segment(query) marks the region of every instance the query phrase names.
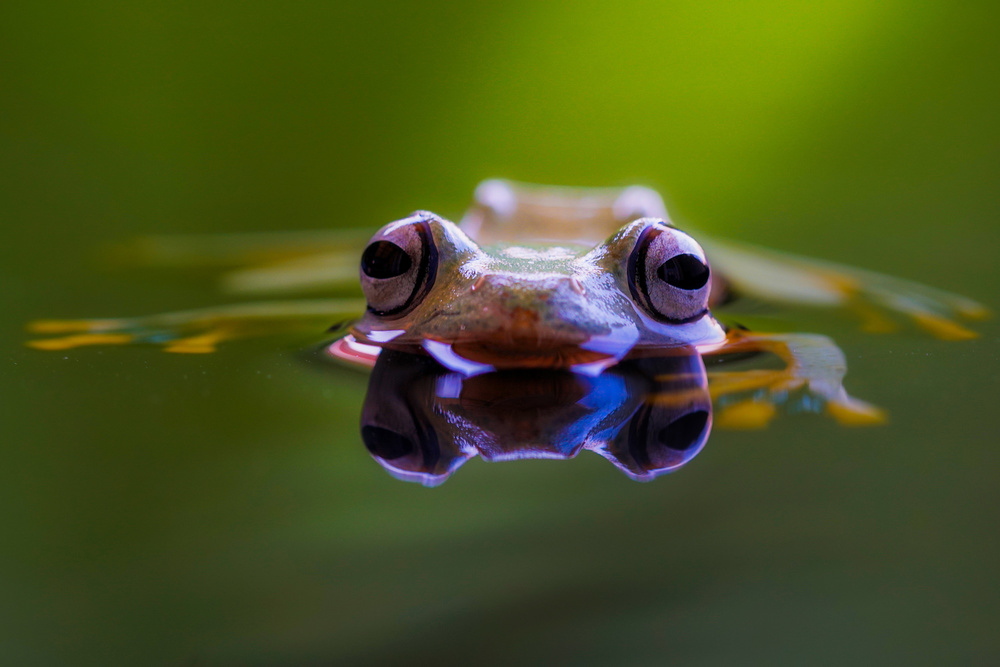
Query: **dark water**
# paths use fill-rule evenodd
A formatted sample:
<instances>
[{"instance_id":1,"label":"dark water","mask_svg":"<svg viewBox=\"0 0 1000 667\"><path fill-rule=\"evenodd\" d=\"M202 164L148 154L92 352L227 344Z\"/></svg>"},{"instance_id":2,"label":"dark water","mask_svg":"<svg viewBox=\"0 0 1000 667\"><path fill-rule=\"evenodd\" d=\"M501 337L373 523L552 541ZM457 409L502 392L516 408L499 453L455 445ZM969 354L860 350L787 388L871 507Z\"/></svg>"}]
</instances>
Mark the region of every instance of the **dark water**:
<instances>
[{"instance_id":1,"label":"dark water","mask_svg":"<svg viewBox=\"0 0 1000 667\"><path fill-rule=\"evenodd\" d=\"M539 6L403 8L387 4L119 7L110 5L6 6L0 11L0 303L2 452L0 653L9 664L345 664L439 660L452 663L691 664L990 664L1000 655L997 511L1000 328L995 319L979 325L977 341L942 342L910 329L882 337L865 334L847 317L770 308L753 313L753 326L829 334L847 353L849 392L888 410L887 426L850 430L810 414L784 416L762 431L716 430L697 458L675 473L638 485L598 456L492 463L476 458L435 490L394 480L371 459L358 427L368 377L315 362L323 331L235 343L210 356L169 355L147 347L44 353L23 348L23 323L34 318L134 315L221 303L207 274L109 268L102 245L144 234L376 226L421 207L456 217L479 179L496 175L540 182L603 185L643 182L667 193L674 216L718 234L907 277L971 296L997 310L1000 148L996 11L973 5L841 3L715 7L694 3Z\"/></svg>"}]
</instances>

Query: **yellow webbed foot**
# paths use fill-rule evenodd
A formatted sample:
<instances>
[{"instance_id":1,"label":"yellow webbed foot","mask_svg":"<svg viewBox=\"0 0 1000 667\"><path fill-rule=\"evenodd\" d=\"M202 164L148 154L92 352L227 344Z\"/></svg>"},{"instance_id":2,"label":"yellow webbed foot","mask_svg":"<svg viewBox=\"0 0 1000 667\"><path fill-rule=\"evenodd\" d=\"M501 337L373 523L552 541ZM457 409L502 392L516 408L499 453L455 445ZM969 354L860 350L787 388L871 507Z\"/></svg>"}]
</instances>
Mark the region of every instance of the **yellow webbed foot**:
<instances>
[{"instance_id":1,"label":"yellow webbed foot","mask_svg":"<svg viewBox=\"0 0 1000 667\"><path fill-rule=\"evenodd\" d=\"M786 412L824 412L844 426L869 426L884 423L887 415L880 408L850 396L842 385L847 365L842 352L830 338L812 334L766 334L731 331L726 344L717 352L725 354L765 353L780 361L784 367L775 369L756 369L708 372L709 386L713 401L719 404L715 422L720 428L755 429L766 427L776 415L779 407Z\"/></svg>"},{"instance_id":2,"label":"yellow webbed foot","mask_svg":"<svg viewBox=\"0 0 1000 667\"><path fill-rule=\"evenodd\" d=\"M849 396L845 394L843 398L827 402L826 407L827 413L843 426L868 426L886 424L887 416L884 410L864 401Z\"/></svg>"}]
</instances>

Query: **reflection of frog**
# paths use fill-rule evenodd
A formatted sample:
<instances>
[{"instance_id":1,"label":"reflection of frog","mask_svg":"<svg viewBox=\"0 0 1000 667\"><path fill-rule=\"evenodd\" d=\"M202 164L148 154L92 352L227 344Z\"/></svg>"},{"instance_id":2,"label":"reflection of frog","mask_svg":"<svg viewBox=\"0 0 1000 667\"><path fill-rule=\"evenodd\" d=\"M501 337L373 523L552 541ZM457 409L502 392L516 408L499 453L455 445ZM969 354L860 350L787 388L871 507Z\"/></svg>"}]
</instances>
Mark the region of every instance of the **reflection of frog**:
<instances>
[{"instance_id":1,"label":"reflection of frog","mask_svg":"<svg viewBox=\"0 0 1000 667\"><path fill-rule=\"evenodd\" d=\"M447 366L471 374L495 368L525 365L571 367L595 373L635 349L692 345L703 351L750 340L738 333L728 336L707 309L729 296L749 295L761 299L824 306L846 306L865 317L866 328L885 331L896 325L891 314L903 314L938 337L956 339L975 336L956 320L983 315L983 308L964 298L881 275L718 242L698 235L702 245L670 225L660 196L647 188L605 189L549 188L486 180L477 190L475 203L458 226L423 212L383 227L362 253L358 236L346 233L150 240L131 248L131 255L149 263L230 266L222 284L227 291L244 295L300 293L322 288L341 291L357 282L357 259L360 255L366 304L352 298L271 301L129 319L36 322L35 332L63 335L30 343L38 349L61 349L92 344L155 343L172 352L212 352L220 341L319 322L359 319L340 350L371 361L372 346L425 349ZM781 346L779 338L756 335L754 341ZM812 344L785 349L817 348Z\"/></svg>"},{"instance_id":2,"label":"reflection of frog","mask_svg":"<svg viewBox=\"0 0 1000 667\"><path fill-rule=\"evenodd\" d=\"M391 350L381 354L374 368L361 416L361 433L365 446L378 463L397 478L433 486L441 483L470 458L479 456L488 461L524 459L568 459L587 449L604 457L632 479L646 481L683 466L699 452L708 439L712 421L712 403L705 366L700 355L688 347L688 353L630 359L592 377L559 369L511 369L468 376L444 368L426 355L408 354Z\"/></svg>"},{"instance_id":3,"label":"reflection of frog","mask_svg":"<svg viewBox=\"0 0 1000 667\"><path fill-rule=\"evenodd\" d=\"M878 422L879 411L846 395L841 384L845 367L837 349L824 336L760 337L744 333L713 352L700 353L695 347L641 348L596 376L549 368L512 368L469 375L445 368L427 355L386 350L376 360L361 415L361 438L373 458L394 477L436 487L468 460L478 456L489 462L528 459L570 459L585 449L601 455L633 480L647 481L688 464L706 444L713 424L721 428L760 427L778 413L824 412L842 422L854 424ZM798 363L811 358L813 365Z\"/></svg>"}]
</instances>

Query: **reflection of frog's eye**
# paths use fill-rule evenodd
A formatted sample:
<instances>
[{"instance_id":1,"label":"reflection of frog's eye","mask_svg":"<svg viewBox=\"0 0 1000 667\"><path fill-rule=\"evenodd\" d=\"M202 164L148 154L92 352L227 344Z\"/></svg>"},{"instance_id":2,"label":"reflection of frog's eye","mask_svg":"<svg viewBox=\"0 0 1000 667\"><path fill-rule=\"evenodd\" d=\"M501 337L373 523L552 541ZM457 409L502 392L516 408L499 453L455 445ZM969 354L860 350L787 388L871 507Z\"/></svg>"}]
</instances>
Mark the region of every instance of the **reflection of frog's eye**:
<instances>
[{"instance_id":1,"label":"reflection of frog's eye","mask_svg":"<svg viewBox=\"0 0 1000 667\"><path fill-rule=\"evenodd\" d=\"M659 224L650 224L640 235L628 262L628 283L633 296L654 318L667 322L680 323L698 318L706 312L710 288L710 272L703 250L691 237L678 230Z\"/></svg>"},{"instance_id":2,"label":"reflection of frog's eye","mask_svg":"<svg viewBox=\"0 0 1000 667\"><path fill-rule=\"evenodd\" d=\"M370 310L380 316L395 316L402 315L419 302L431 287L435 279L437 254L434 246L430 227L425 219L415 217L386 225L373 237L361 258L360 275L362 287Z\"/></svg>"},{"instance_id":3,"label":"reflection of frog's eye","mask_svg":"<svg viewBox=\"0 0 1000 667\"><path fill-rule=\"evenodd\" d=\"M407 437L385 428L372 425L363 425L362 430L362 438L368 450L377 457L390 461L409 455L416 449L414 443Z\"/></svg>"},{"instance_id":4,"label":"reflection of frog's eye","mask_svg":"<svg viewBox=\"0 0 1000 667\"><path fill-rule=\"evenodd\" d=\"M657 438L660 444L673 450L682 452L686 451L698 443L705 431L709 418L708 410L700 409L682 415L662 428L657 433Z\"/></svg>"}]
</instances>

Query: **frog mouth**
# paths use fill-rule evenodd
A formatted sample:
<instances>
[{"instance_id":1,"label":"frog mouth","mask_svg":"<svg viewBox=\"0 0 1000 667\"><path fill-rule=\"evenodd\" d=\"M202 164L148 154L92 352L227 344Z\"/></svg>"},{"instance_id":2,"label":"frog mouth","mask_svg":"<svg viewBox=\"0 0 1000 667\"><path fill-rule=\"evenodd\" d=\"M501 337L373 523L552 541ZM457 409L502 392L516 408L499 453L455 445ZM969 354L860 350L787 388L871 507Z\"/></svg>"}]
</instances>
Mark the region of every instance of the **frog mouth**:
<instances>
[{"instance_id":1,"label":"frog mouth","mask_svg":"<svg viewBox=\"0 0 1000 667\"><path fill-rule=\"evenodd\" d=\"M604 352L586 349L578 344L514 345L508 347L493 345L487 342L468 341L451 343L448 347L453 354L475 363L488 365L495 369L531 368L536 369L563 369L585 364L590 364L614 356ZM443 360L435 353L440 351L439 346L425 343L424 348L439 361Z\"/></svg>"},{"instance_id":2,"label":"frog mouth","mask_svg":"<svg viewBox=\"0 0 1000 667\"><path fill-rule=\"evenodd\" d=\"M579 335L570 337L538 337L522 338L508 335L502 338L480 338L459 339L447 342L430 339L423 340L420 345L424 350L445 367L468 376L498 370L529 369L551 369L568 370L588 375L595 375L618 362L632 350L639 337L633 332L615 331L610 334L594 336Z\"/></svg>"},{"instance_id":3,"label":"frog mouth","mask_svg":"<svg viewBox=\"0 0 1000 667\"><path fill-rule=\"evenodd\" d=\"M597 334L568 328L544 330L467 330L457 337L420 336L411 334L403 329L365 331L355 328L331 354L353 361L359 361L372 366L380 348L428 354L444 367L467 376L498 370L522 369L559 369L595 376L632 354L647 354L651 351L660 356L684 353L691 348L714 349L726 339L724 331L711 317L673 327L677 336L651 338L645 328L624 326L610 328Z\"/></svg>"},{"instance_id":4,"label":"frog mouth","mask_svg":"<svg viewBox=\"0 0 1000 667\"><path fill-rule=\"evenodd\" d=\"M329 345L328 351L331 356L355 365L373 366L383 348L413 353L423 351L447 369L469 376L500 370L532 369L569 370L589 375L595 375L621 360L631 349L631 344L613 351L598 345L592 348L586 344L569 343L540 345L535 341L531 345L501 346L482 341L445 342L432 339L417 341L377 341L367 337L349 334Z\"/></svg>"},{"instance_id":5,"label":"frog mouth","mask_svg":"<svg viewBox=\"0 0 1000 667\"><path fill-rule=\"evenodd\" d=\"M366 331L357 328L330 349L332 355L350 361L373 365L381 347L410 353L424 351L447 369L469 376L497 370L520 369L551 369L568 370L588 375L596 375L624 358L639 341L639 332L633 328L621 327L598 334L567 329L552 331L499 329L488 331L467 331L456 337L418 336L409 334L403 329Z\"/></svg>"}]
</instances>

